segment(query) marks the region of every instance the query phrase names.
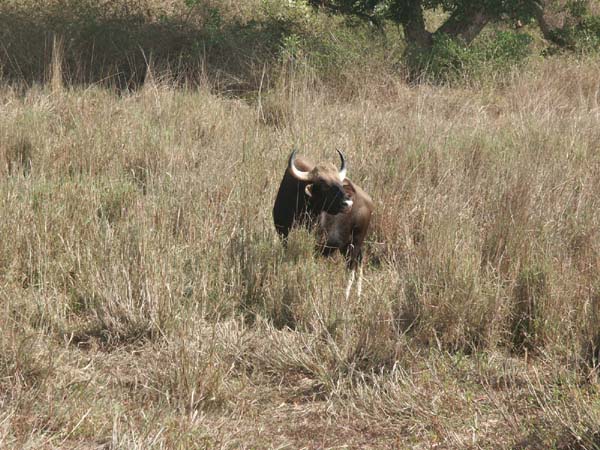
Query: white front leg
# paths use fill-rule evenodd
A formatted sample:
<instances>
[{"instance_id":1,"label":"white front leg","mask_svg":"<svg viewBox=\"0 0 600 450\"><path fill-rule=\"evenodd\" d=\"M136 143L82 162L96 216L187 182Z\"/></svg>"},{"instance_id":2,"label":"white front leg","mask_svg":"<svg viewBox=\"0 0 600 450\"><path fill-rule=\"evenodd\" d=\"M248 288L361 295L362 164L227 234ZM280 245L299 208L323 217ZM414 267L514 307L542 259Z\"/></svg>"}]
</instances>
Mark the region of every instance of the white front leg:
<instances>
[{"instance_id":1,"label":"white front leg","mask_svg":"<svg viewBox=\"0 0 600 450\"><path fill-rule=\"evenodd\" d=\"M352 269L348 282L345 293L345 299L348 300L350 294L351 288L355 278L355 269Z\"/></svg>"},{"instance_id":2,"label":"white front leg","mask_svg":"<svg viewBox=\"0 0 600 450\"><path fill-rule=\"evenodd\" d=\"M360 300L362 290L363 270L362 262L359 266L359 272L357 286L358 297Z\"/></svg>"}]
</instances>

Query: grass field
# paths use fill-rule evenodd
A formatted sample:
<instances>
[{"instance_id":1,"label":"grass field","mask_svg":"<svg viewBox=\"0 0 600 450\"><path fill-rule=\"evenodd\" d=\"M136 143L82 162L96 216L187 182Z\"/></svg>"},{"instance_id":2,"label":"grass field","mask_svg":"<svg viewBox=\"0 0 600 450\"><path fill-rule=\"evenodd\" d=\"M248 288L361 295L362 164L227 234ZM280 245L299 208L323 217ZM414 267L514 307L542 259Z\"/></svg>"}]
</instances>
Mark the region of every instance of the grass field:
<instances>
[{"instance_id":1,"label":"grass field","mask_svg":"<svg viewBox=\"0 0 600 450\"><path fill-rule=\"evenodd\" d=\"M323 83L300 68L283 67L270 89L243 96L223 95L209 77L199 84L183 85L158 72L145 77L145 85L133 92L119 92L94 85L63 85L60 61L51 62L47 84L0 85L0 448L154 449L163 448L518 448L600 449L600 271L600 60L562 56L531 62L501 83L472 86L409 86L400 78L362 74L344 86ZM270 214L276 191L293 145L312 159L337 161L336 148L345 149L350 178L369 193L377 205L367 245L363 297L344 300L346 275L341 258L325 259L314 256L314 236L296 230L286 251L276 237Z\"/></svg>"}]
</instances>

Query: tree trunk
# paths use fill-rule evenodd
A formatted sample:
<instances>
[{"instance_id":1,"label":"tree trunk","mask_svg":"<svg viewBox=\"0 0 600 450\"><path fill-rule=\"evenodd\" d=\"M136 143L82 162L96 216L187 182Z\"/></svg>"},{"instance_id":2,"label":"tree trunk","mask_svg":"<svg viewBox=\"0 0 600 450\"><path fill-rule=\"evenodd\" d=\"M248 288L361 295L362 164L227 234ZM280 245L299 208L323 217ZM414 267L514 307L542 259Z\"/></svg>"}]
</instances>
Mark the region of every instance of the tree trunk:
<instances>
[{"instance_id":1,"label":"tree trunk","mask_svg":"<svg viewBox=\"0 0 600 450\"><path fill-rule=\"evenodd\" d=\"M558 25L551 24L547 12L547 8L548 0L531 0L533 14L545 39L561 47L569 45L568 39L566 39L564 34L560 32L564 30Z\"/></svg>"},{"instance_id":2,"label":"tree trunk","mask_svg":"<svg viewBox=\"0 0 600 450\"><path fill-rule=\"evenodd\" d=\"M433 43L432 34L426 30L421 0L409 0L402 3L402 8L399 8L395 18L398 23L402 24L406 40L409 46L415 46L422 49L426 49L431 47Z\"/></svg>"},{"instance_id":3,"label":"tree trunk","mask_svg":"<svg viewBox=\"0 0 600 450\"><path fill-rule=\"evenodd\" d=\"M468 10L456 10L435 33L436 35L445 34L453 38L461 38L466 44L470 44L479 34L485 26L490 21L490 16L486 14L483 8L473 8Z\"/></svg>"}]
</instances>

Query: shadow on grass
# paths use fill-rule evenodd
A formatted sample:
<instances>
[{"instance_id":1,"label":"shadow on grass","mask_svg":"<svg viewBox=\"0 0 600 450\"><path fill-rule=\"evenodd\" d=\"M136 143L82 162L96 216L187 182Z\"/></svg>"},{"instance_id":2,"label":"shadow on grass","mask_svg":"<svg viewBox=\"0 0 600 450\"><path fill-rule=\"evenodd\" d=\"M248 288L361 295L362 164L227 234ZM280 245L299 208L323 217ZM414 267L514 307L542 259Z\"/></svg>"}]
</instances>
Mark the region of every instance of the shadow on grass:
<instances>
[{"instance_id":1,"label":"shadow on grass","mask_svg":"<svg viewBox=\"0 0 600 450\"><path fill-rule=\"evenodd\" d=\"M257 89L261 81L262 66L276 60L283 38L291 32L289 22L273 19L258 21L223 23L217 10L211 9L206 16L192 21L182 15L163 15L156 17L142 11L133 12L122 9L109 11L93 2L72 3L69 7L50 6L42 8L10 4L0 5L0 77L4 82L29 85L50 81L53 48L59 48L63 83L70 85L87 85L95 83L115 87L119 90L135 89L144 83L149 63L156 73L168 73L173 80L181 82L194 82L206 78L215 81L219 90L235 94Z\"/></svg>"}]
</instances>

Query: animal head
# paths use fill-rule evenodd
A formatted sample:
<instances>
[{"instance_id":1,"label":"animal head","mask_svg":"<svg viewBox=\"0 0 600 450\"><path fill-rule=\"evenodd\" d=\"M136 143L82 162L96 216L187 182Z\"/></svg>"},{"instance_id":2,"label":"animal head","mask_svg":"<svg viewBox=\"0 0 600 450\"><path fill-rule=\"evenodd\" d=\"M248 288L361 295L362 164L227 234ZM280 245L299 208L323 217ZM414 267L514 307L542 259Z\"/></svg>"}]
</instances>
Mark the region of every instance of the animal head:
<instances>
[{"instance_id":1,"label":"animal head","mask_svg":"<svg viewBox=\"0 0 600 450\"><path fill-rule=\"evenodd\" d=\"M294 150L290 156L288 165L290 173L298 180L306 182L305 193L310 199L310 203L312 207L320 211L324 211L330 214L337 214L347 212L352 208L353 201L351 200L346 191L343 183L346 176L346 164L344 154L339 150L337 150L341 159L341 166L339 170L332 163L324 163L316 165L311 171L301 171L295 166L296 150Z\"/></svg>"}]
</instances>

